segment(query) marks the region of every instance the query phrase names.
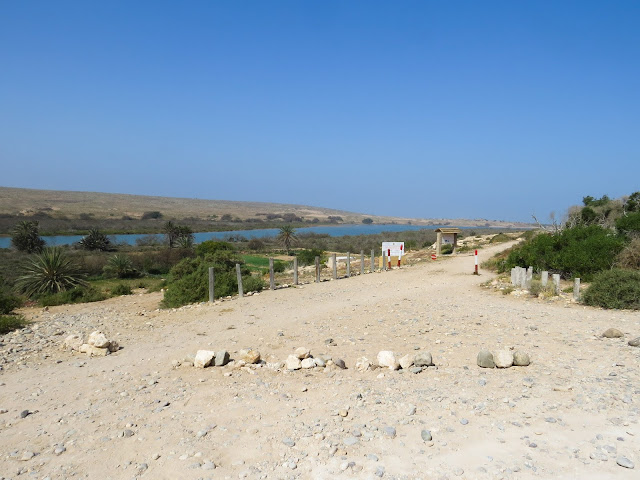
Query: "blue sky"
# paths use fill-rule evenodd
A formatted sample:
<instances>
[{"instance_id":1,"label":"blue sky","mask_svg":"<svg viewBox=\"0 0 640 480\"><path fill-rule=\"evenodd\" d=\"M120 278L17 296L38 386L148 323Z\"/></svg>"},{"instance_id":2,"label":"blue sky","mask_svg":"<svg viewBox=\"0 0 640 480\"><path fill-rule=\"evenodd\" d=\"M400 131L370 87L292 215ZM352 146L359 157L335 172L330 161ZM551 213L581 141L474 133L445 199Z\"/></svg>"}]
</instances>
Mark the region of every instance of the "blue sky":
<instances>
[{"instance_id":1,"label":"blue sky","mask_svg":"<svg viewBox=\"0 0 640 480\"><path fill-rule=\"evenodd\" d=\"M374 214L434 218L456 217L530 221L532 213L544 221L552 211L561 214L586 195L618 197L640 189L640 3L636 1L446 1L107 1L36 1L0 2L0 154L2 186L306 204Z\"/></svg>"}]
</instances>

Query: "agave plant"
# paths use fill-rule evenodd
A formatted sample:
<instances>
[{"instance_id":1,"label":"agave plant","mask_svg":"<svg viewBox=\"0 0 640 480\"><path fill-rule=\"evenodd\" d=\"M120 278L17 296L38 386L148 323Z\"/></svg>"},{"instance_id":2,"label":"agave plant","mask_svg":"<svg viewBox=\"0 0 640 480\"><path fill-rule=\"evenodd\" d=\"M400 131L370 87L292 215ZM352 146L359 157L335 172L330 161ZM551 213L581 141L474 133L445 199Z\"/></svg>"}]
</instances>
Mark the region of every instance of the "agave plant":
<instances>
[{"instance_id":1,"label":"agave plant","mask_svg":"<svg viewBox=\"0 0 640 480\"><path fill-rule=\"evenodd\" d=\"M131 260L128 256L120 254L112 255L103 269L106 275L119 278L133 278L138 274Z\"/></svg>"},{"instance_id":2,"label":"agave plant","mask_svg":"<svg viewBox=\"0 0 640 480\"><path fill-rule=\"evenodd\" d=\"M16 285L20 290L30 297L36 295L57 293L72 288L79 286L85 286L88 284L83 280L84 275L80 273L67 254L59 247L49 247L42 250L41 253L36 254L20 267L20 273Z\"/></svg>"}]
</instances>

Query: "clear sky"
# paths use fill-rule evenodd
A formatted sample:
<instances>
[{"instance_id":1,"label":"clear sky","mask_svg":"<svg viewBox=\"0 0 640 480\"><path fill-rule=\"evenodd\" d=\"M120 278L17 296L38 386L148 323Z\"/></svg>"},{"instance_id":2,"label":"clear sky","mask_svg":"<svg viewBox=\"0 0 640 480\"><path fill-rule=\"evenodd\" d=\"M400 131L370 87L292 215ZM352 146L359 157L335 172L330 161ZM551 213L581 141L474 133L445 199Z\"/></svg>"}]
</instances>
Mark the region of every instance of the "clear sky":
<instances>
[{"instance_id":1,"label":"clear sky","mask_svg":"<svg viewBox=\"0 0 640 480\"><path fill-rule=\"evenodd\" d=\"M432 218L457 217L530 221L532 213L544 221L552 210L559 215L586 195L618 197L640 189L640 2L636 1L308 1L122 1L0 1L0 186L307 204L373 214Z\"/></svg>"}]
</instances>

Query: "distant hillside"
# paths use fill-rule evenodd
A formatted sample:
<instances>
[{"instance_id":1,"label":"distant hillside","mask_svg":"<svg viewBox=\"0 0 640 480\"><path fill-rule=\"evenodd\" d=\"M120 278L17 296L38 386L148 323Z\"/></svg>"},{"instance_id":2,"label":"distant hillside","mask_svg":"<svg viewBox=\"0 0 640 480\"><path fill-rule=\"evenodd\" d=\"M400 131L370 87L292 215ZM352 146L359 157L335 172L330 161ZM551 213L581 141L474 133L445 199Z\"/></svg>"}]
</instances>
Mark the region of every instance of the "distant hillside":
<instances>
[{"instance_id":1,"label":"distant hillside","mask_svg":"<svg viewBox=\"0 0 640 480\"><path fill-rule=\"evenodd\" d=\"M87 228L87 222L97 222L104 228L112 230L131 231L133 226L121 226L122 222L136 222L139 231L150 231L157 228L157 224L171 219L191 223L196 228L234 229L253 228L276 222L290 221L294 223L354 223L359 224L366 218L371 218L374 223L411 223L415 225L438 225L447 224L463 226L527 227L529 224L485 220L445 219L417 219L398 217L377 216L319 207L285 204L195 199L87 192L43 190L0 187L0 215L4 220L0 233L6 233L9 220L31 217L40 220L43 229L76 231Z\"/></svg>"}]
</instances>

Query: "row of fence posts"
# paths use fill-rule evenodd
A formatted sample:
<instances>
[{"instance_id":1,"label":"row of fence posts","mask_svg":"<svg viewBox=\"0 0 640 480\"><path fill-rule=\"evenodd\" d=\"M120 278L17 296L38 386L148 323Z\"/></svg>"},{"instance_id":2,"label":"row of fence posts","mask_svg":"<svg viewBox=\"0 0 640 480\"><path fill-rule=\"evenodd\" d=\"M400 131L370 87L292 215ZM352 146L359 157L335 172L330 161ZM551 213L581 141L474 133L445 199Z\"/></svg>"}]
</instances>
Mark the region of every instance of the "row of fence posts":
<instances>
[{"instance_id":1,"label":"row of fence posts","mask_svg":"<svg viewBox=\"0 0 640 480\"><path fill-rule=\"evenodd\" d=\"M209 302L213 302L215 299L214 285L215 287L215 276L213 267L209 267ZM269 258L269 286L271 290L275 290L274 263L274 258ZM236 269L238 288L238 293L240 297L244 296L240 264L236 264ZM316 255L315 260L315 282L319 284L321 280L320 271L321 273L320 257ZM294 272L293 285L299 285L298 274L298 259L296 256L293 261L293 270ZM333 267L332 278L336 281L338 277L337 270L337 263L336 254L332 253L332 259ZM360 274L365 275L365 254L363 249L360 254ZM346 263L346 276L351 277L351 253L348 251ZM371 250L371 256L370 273L376 272L375 263L375 250ZM387 272L388 268L386 256L386 252L382 252L382 270Z\"/></svg>"},{"instance_id":2,"label":"row of fence posts","mask_svg":"<svg viewBox=\"0 0 640 480\"><path fill-rule=\"evenodd\" d=\"M531 266L526 269L521 267L515 267L511 269L511 285L524 289L530 289L533 278L533 267ZM574 278L573 297L576 301L580 299L580 278ZM554 287L555 295L560 293L560 274L552 274L552 280ZM549 277L549 271L541 271L541 283L543 288L547 286Z\"/></svg>"}]
</instances>

